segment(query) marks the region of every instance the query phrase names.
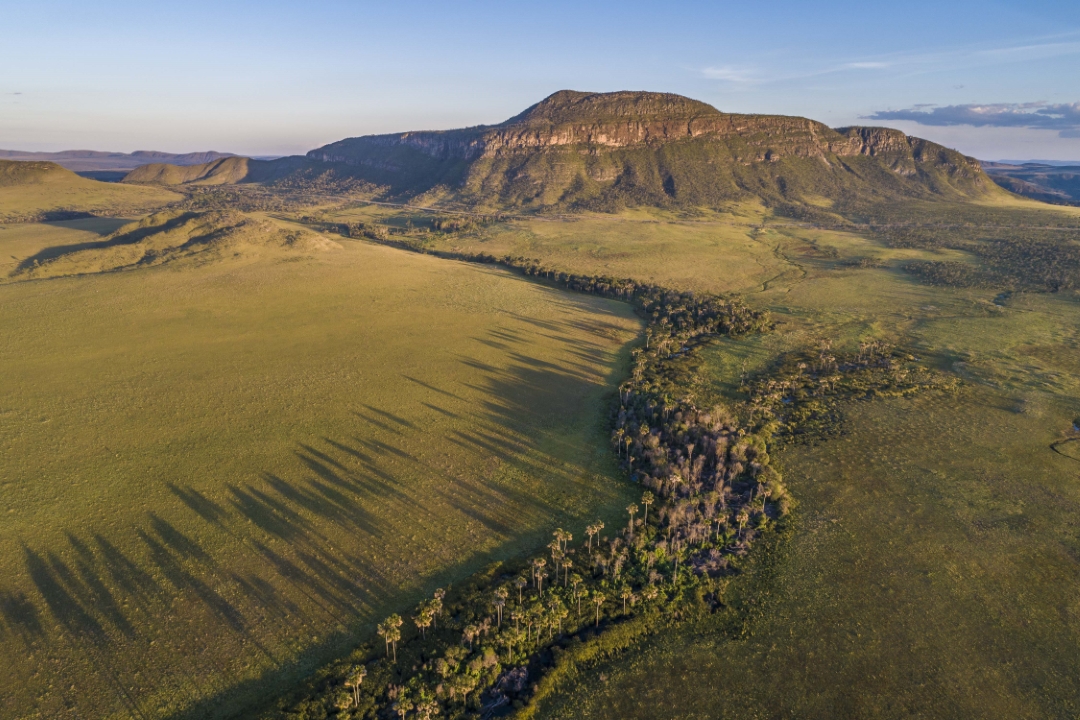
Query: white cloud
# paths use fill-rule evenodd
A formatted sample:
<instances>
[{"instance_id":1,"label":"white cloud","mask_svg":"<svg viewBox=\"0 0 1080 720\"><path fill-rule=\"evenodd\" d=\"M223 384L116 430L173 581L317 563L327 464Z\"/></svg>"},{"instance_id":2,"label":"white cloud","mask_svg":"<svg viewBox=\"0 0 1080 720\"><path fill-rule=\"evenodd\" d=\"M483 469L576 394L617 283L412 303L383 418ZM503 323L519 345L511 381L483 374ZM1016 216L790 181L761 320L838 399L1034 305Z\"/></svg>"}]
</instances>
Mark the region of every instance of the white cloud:
<instances>
[{"instance_id":1,"label":"white cloud","mask_svg":"<svg viewBox=\"0 0 1080 720\"><path fill-rule=\"evenodd\" d=\"M701 70L701 74L706 78L740 84L756 82L760 81L760 75L755 71L748 68L732 66L721 66L717 67L708 67Z\"/></svg>"}]
</instances>

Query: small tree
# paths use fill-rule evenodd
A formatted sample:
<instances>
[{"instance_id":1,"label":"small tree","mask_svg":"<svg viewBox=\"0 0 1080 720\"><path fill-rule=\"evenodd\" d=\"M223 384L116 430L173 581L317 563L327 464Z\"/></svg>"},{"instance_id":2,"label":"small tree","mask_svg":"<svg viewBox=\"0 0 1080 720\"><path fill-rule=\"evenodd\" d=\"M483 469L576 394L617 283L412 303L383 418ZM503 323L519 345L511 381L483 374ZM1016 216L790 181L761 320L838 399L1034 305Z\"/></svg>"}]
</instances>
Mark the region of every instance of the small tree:
<instances>
[{"instance_id":1,"label":"small tree","mask_svg":"<svg viewBox=\"0 0 1080 720\"><path fill-rule=\"evenodd\" d=\"M629 515L629 522L628 526L629 538L632 539L633 537L633 529L634 525L633 521L634 515L640 510L636 504L631 504L626 508Z\"/></svg>"}]
</instances>

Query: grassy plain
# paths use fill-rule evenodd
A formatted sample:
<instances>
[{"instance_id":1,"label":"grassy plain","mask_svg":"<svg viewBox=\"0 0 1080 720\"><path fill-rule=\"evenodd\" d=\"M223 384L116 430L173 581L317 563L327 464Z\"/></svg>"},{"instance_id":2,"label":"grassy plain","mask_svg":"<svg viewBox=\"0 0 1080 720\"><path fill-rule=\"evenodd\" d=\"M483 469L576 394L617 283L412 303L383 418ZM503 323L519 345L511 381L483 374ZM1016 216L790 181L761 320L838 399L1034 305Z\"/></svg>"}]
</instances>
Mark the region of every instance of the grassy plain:
<instances>
[{"instance_id":1,"label":"grassy plain","mask_svg":"<svg viewBox=\"0 0 1080 720\"><path fill-rule=\"evenodd\" d=\"M537 219L496 225L464 238L430 239L429 244L467 251L531 256L570 270L632 276L692 289L741 292L750 303L772 310L778 322L776 333L747 340L717 342L700 376L701 388L722 398L740 396L739 376L765 370L781 352L816 348L823 340L848 350L869 339L898 343L929 365L966 381L958 394L849 402L834 435L777 449L777 460L799 504L795 528L753 577L737 581L754 591L717 617L650 640L612 661L587 669L567 691L540 708L541 718L995 717L1075 717L1080 710L1080 682L1073 671L1080 659L1080 454L1072 443L1051 449L1080 415L1080 298L1076 292L999 294L999 289L928 286L902 270L904 261L923 260L978 264L979 258L957 249L895 248L860 232L819 229L750 213L743 218L590 217L566 223ZM949 209L908 208L908 220L940 225L940 233L983 213L988 237L1001 226L1071 225L1077 212L1011 200L951 215ZM1078 231L1065 229L1061 242L1075 242Z\"/></svg>"},{"instance_id":2,"label":"grassy plain","mask_svg":"<svg viewBox=\"0 0 1080 720\"><path fill-rule=\"evenodd\" d=\"M562 293L492 270L344 240L342 248L310 255L266 253L217 262L0 284L0 516L0 667L0 717L219 717L267 696L343 649L380 614L400 608L441 583L538 544L555 525L577 525L625 505L627 488L615 478L604 432L607 400L639 323L623 304ZM15 262L55 244L80 245L118 225L101 219L0 228L0 256Z\"/></svg>"}]
</instances>

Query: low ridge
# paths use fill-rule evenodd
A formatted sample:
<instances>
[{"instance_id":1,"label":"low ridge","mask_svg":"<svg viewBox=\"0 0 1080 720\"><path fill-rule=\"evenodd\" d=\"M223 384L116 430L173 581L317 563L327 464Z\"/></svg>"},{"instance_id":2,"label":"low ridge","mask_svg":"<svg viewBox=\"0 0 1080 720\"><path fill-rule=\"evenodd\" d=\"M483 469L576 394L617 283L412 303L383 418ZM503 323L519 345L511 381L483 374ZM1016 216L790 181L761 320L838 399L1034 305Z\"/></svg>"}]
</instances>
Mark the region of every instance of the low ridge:
<instances>
[{"instance_id":1,"label":"low ridge","mask_svg":"<svg viewBox=\"0 0 1080 720\"><path fill-rule=\"evenodd\" d=\"M337 243L304 228L290 227L235 211L197 212L173 210L156 213L122 227L99 242L67 248L50 248L22 262L11 275L11 279L19 280L87 274L148 267L181 261L207 262L240 256L260 254L266 251L299 254L325 251L341 247Z\"/></svg>"}]
</instances>

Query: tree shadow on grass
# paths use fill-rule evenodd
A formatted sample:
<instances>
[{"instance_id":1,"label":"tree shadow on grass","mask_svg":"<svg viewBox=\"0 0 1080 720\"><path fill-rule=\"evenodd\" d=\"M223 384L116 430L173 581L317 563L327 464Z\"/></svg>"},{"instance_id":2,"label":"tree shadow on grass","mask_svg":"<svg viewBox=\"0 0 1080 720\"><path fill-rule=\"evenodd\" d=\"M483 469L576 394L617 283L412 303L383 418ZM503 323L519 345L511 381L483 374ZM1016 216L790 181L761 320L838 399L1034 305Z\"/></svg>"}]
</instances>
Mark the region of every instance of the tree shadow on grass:
<instances>
[{"instance_id":1,"label":"tree shadow on grass","mask_svg":"<svg viewBox=\"0 0 1080 720\"><path fill-rule=\"evenodd\" d=\"M180 672L190 677L175 700L177 720L233 715L265 700L357 641L375 612L400 609L433 587L541 543L548 524L566 521L566 489L583 487L586 470L577 460L593 438L568 434L565 422L587 410L581 399L601 396L614 358L605 344L578 339L573 356L581 362L558 364L512 349L503 369L465 357L456 358L480 374L469 386L478 396L471 400L417 377L401 376L415 387L409 402L447 417L433 430L403 408L360 404L354 415L363 425L294 444L295 464L261 471L248 480L204 481L198 486L168 481L174 505L152 508L138 525L125 532L70 531L64 549L23 547L25 581L0 584L0 644L84 647L94 654L96 676L56 679L93 690L74 701L84 716L114 713L128 701L110 700L132 691L134 703L154 690L155 673ZM399 548L392 529L405 523L435 531L466 522L481 526L487 550L469 550L464 534L457 540L465 550L450 564L401 584L402 569L386 567L369 546ZM246 652L264 657L264 673L243 681L221 670ZM116 676L133 672L142 655L155 660L142 669L146 682ZM500 331L499 343L521 343L516 331ZM544 321L545 332L570 332L565 324ZM204 689L227 682L231 689L206 695ZM602 497L594 493L581 509L587 513ZM167 631L171 641L151 647L151 641ZM372 508L398 516L396 527ZM441 458L449 451L458 470L450 469Z\"/></svg>"}]
</instances>

